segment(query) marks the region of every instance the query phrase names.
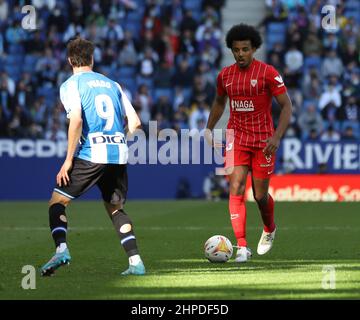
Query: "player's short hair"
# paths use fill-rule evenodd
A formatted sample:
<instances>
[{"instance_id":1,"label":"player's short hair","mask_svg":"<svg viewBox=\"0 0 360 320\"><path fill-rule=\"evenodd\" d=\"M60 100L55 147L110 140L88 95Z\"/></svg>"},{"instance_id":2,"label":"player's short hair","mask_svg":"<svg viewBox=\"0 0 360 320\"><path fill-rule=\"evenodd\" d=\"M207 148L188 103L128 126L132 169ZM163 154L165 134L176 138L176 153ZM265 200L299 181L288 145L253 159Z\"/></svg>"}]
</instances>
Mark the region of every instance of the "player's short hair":
<instances>
[{"instance_id":1,"label":"player's short hair","mask_svg":"<svg viewBox=\"0 0 360 320\"><path fill-rule=\"evenodd\" d=\"M68 44L67 45L67 54L72 66L75 67L90 66L92 63L92 59L94 51L94 45L89 41L85 39L78 37L77 38L70 40Z\"/></svg>"},{"instance_id":2,"label":"player's short hair","mask_svg":"<svg viewBox=\"0 0 360 320\"><path fill-rule=\"evenodd\" d=\"M262 42L262 39L260 34L258 30L254 27L250 25L244 24L237 24L239 25L234 25L228 32L226 36L226 43L227 47L231 49L232 47L233 41L242 41L249 40L251 43L252 47L256 48L257 49L261 46Z\"/></svg>"}]
</instances>

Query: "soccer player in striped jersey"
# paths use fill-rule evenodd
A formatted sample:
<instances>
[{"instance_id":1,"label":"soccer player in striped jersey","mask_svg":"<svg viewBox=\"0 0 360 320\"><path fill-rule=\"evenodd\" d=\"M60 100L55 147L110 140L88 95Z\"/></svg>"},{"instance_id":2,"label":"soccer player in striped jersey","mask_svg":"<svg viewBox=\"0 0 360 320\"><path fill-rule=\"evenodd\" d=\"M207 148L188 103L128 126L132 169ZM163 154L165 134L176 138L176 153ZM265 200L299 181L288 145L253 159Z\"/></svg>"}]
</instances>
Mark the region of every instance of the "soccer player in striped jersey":
<instances>
[{"instance_id":1,"label":"soccer player in striped jersey","mask_svg":"<svg viewBox=\"0 0 360 320\"><path fill-rule=\"evenodd\" d=\"M82 38L77 38L69 42L67 48L68 60L73 70L73 75L60 86L60 98L69 119L67 156L56 178L56 185L49 203L49 220L51 232L55 243L56 252L52 259L41 268L41 274L45 276L52 275L56 269L65 264L69 263L71 259L66 240L67 226L66 208L70 201L80 196L93 186L97 185L101 192L105 208L113 224L123 246L129 258L129 267L122 275L134 274L141 275L145 273L145 268L139 253L131 220L125 212L123 208L126 198L128 185L126 165L128 154L128 149L126 141L126 129L131 134L142 125L134 109L119 84L102 75L93 71L93 60L94 44Z\"/></svg>"},{"instance_id":2,"label":"soccer player in striped jersey","mask_svg":"<svg viewBox=\"0 0 360 320\"><path fill-rule=\"evenodd\" d=\"M274 170L275 160L275 154L280 144L280 140L285 132L290 120L292 112L292 104L287 94L287 90L280 74L271 66L254 58L255 51L261 46L262 40L258 31L252 26L241 24L232 27L226 35L226 43L234 57L235 63L222 69L217 78L217 92L207 124L208 130L213 130L225 109L227 98L229 98L230 114L227 128L232 130L227 131L226 141L225 168L230 171L229 176L230 189L229 202L229 208L232 225L237 241L238 248L235 260L237 262L246 262L251 256L251 250L247 247L246 234L246 208L244 200L245 189L248 172L251 171L252 185L253 194L259 208L264 226L257 250L258 255L266 254L271 248L275 237L276 227L274 220L274 200L268 192L270 178ZM273 96L282 109L277 127L274 131L271 109Z\"/></svg>"}]
</instances>

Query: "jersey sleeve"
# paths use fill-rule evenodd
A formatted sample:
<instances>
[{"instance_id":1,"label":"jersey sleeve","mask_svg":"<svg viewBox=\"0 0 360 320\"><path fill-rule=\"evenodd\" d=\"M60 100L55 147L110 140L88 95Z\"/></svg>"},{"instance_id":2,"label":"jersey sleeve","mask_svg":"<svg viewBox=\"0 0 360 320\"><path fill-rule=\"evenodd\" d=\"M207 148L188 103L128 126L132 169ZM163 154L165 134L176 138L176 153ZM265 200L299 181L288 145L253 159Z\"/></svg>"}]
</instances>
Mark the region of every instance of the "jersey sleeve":
<instances>
[{"instance_id":1,"label":"jersey sleeve","mask_svg":"<svg viewBox=\"0 0 360 320\"><path fill-rule=\"evenodd\" d=\"M286 93L287 89L281 76L277 70L274 67L270 66L267 71L266 76L266 82L272 96L276 96L281 94Z\"/></svg>"},{"instance_id":2,"label":"jersey sleeve","mask_svg":"<svg viewBox=\"0 0 360 320\"><path fill-rule=\"evenodd\" d=\"M129 116L130 113L136 113L136 112L130 101L124 92L121 87L117 82L116 84L121 94L121 99L122 105L124 109L123 111L124 115Z\"/></svg>"},{"instance_id":3,"label":"jersey sleeve","mask_svg":"<svg viewBox=\"0 0 360 320\"><path fill-rule=\"evenodd\" d=\"M61 85L60 90L60 99L65 109L67 114L67 118L71 119L71 116L76 115L80 115L81 117L81 103L80 92L79 94L77 83L74 81L69 81Z\"/></svg>"},{"instance_id":4,"label":"jersey sleeve","mask_svg":"<svg viewBox=\"0 0 360 320\"><path fill-rule=\"evenodd\" d=\"M217 95L220 96L225 96L226 94L225 87L224 89L223 82L223 72L220 72L217 77Z\"/></svg>"}]
</instances>

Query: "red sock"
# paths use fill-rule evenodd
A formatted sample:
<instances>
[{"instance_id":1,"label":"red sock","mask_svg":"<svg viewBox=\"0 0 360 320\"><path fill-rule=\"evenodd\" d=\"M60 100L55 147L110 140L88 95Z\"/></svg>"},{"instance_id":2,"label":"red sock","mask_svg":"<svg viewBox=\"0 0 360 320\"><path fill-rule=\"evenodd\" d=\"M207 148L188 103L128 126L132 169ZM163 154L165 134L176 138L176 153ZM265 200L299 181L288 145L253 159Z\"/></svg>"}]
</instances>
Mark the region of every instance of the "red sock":
<instances>
[{"instance_id":1,"label":"red sock","mask_svg":"<svg viewBox=\"0 0 360 320\"><path fill-rule=\"evenodd\" d=\"M231 218L231 221L235 236L237 240L237 246L247 246L246 237L246 208L244 200L244 195L231 195L230 193L229 200L229 210Z\"/></svg>"},{"instance_id":2,"label":"red sock","mask_svg":"<svg viewBox=\"0 0 360 320\"><path fill-rule=\"evenodd\" d=\"M270 194L268 194L268 200L266 205L263 205L259 204L259 207L261 214L264 226L264 231L267 232L273 232L275 228L274 217L274 201Z\"/></svg>"}]
</instances>

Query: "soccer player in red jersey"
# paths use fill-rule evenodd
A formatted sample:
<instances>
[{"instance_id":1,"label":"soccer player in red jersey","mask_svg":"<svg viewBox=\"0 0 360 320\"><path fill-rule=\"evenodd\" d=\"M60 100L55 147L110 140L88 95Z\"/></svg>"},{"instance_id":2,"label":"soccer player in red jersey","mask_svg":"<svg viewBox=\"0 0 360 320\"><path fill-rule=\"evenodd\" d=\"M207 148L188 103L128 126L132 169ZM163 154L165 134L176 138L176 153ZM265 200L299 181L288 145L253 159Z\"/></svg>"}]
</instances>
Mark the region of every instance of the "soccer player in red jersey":
<instances>
[{"instance_id":1,"label":"soccer player in red jersey","mask_svg":"<svg viewBox=\"0 0 360 320\"><path fill-rule=\"evenodd\" d=\"M237 241L238 248L235 260L237 262L246 262L251 256L251 250L247 247L246 234L246 208L244 200L245 189L248 172L251 171L252 185L253 194L261 214L264 227L257 249L259 255L265 254L271 249L275 235L276 227L274 220L274 200L268 192L270 178L274 170L275 160L275 154L279 146L281 138L285 132L290 120L292 112L292 104L287 94L287 90L281 77L274 67L254 58L255 51L261 46L262 40L258 31L252 26L241 24L232 27L226 35L226 44L231 50L236 62L222 69L217 78L217 91L207 125L208 132L212 131L223 113L228 97L230 104L230 115L227 127L226 143L225 167L229 172L230 193L229 200L229 208L232 225ZM276 130L274 130L271 110L273 96L281 108L280 118ZM213 138L208 135L208 140Z\"/></svg>"}]
</instances>

